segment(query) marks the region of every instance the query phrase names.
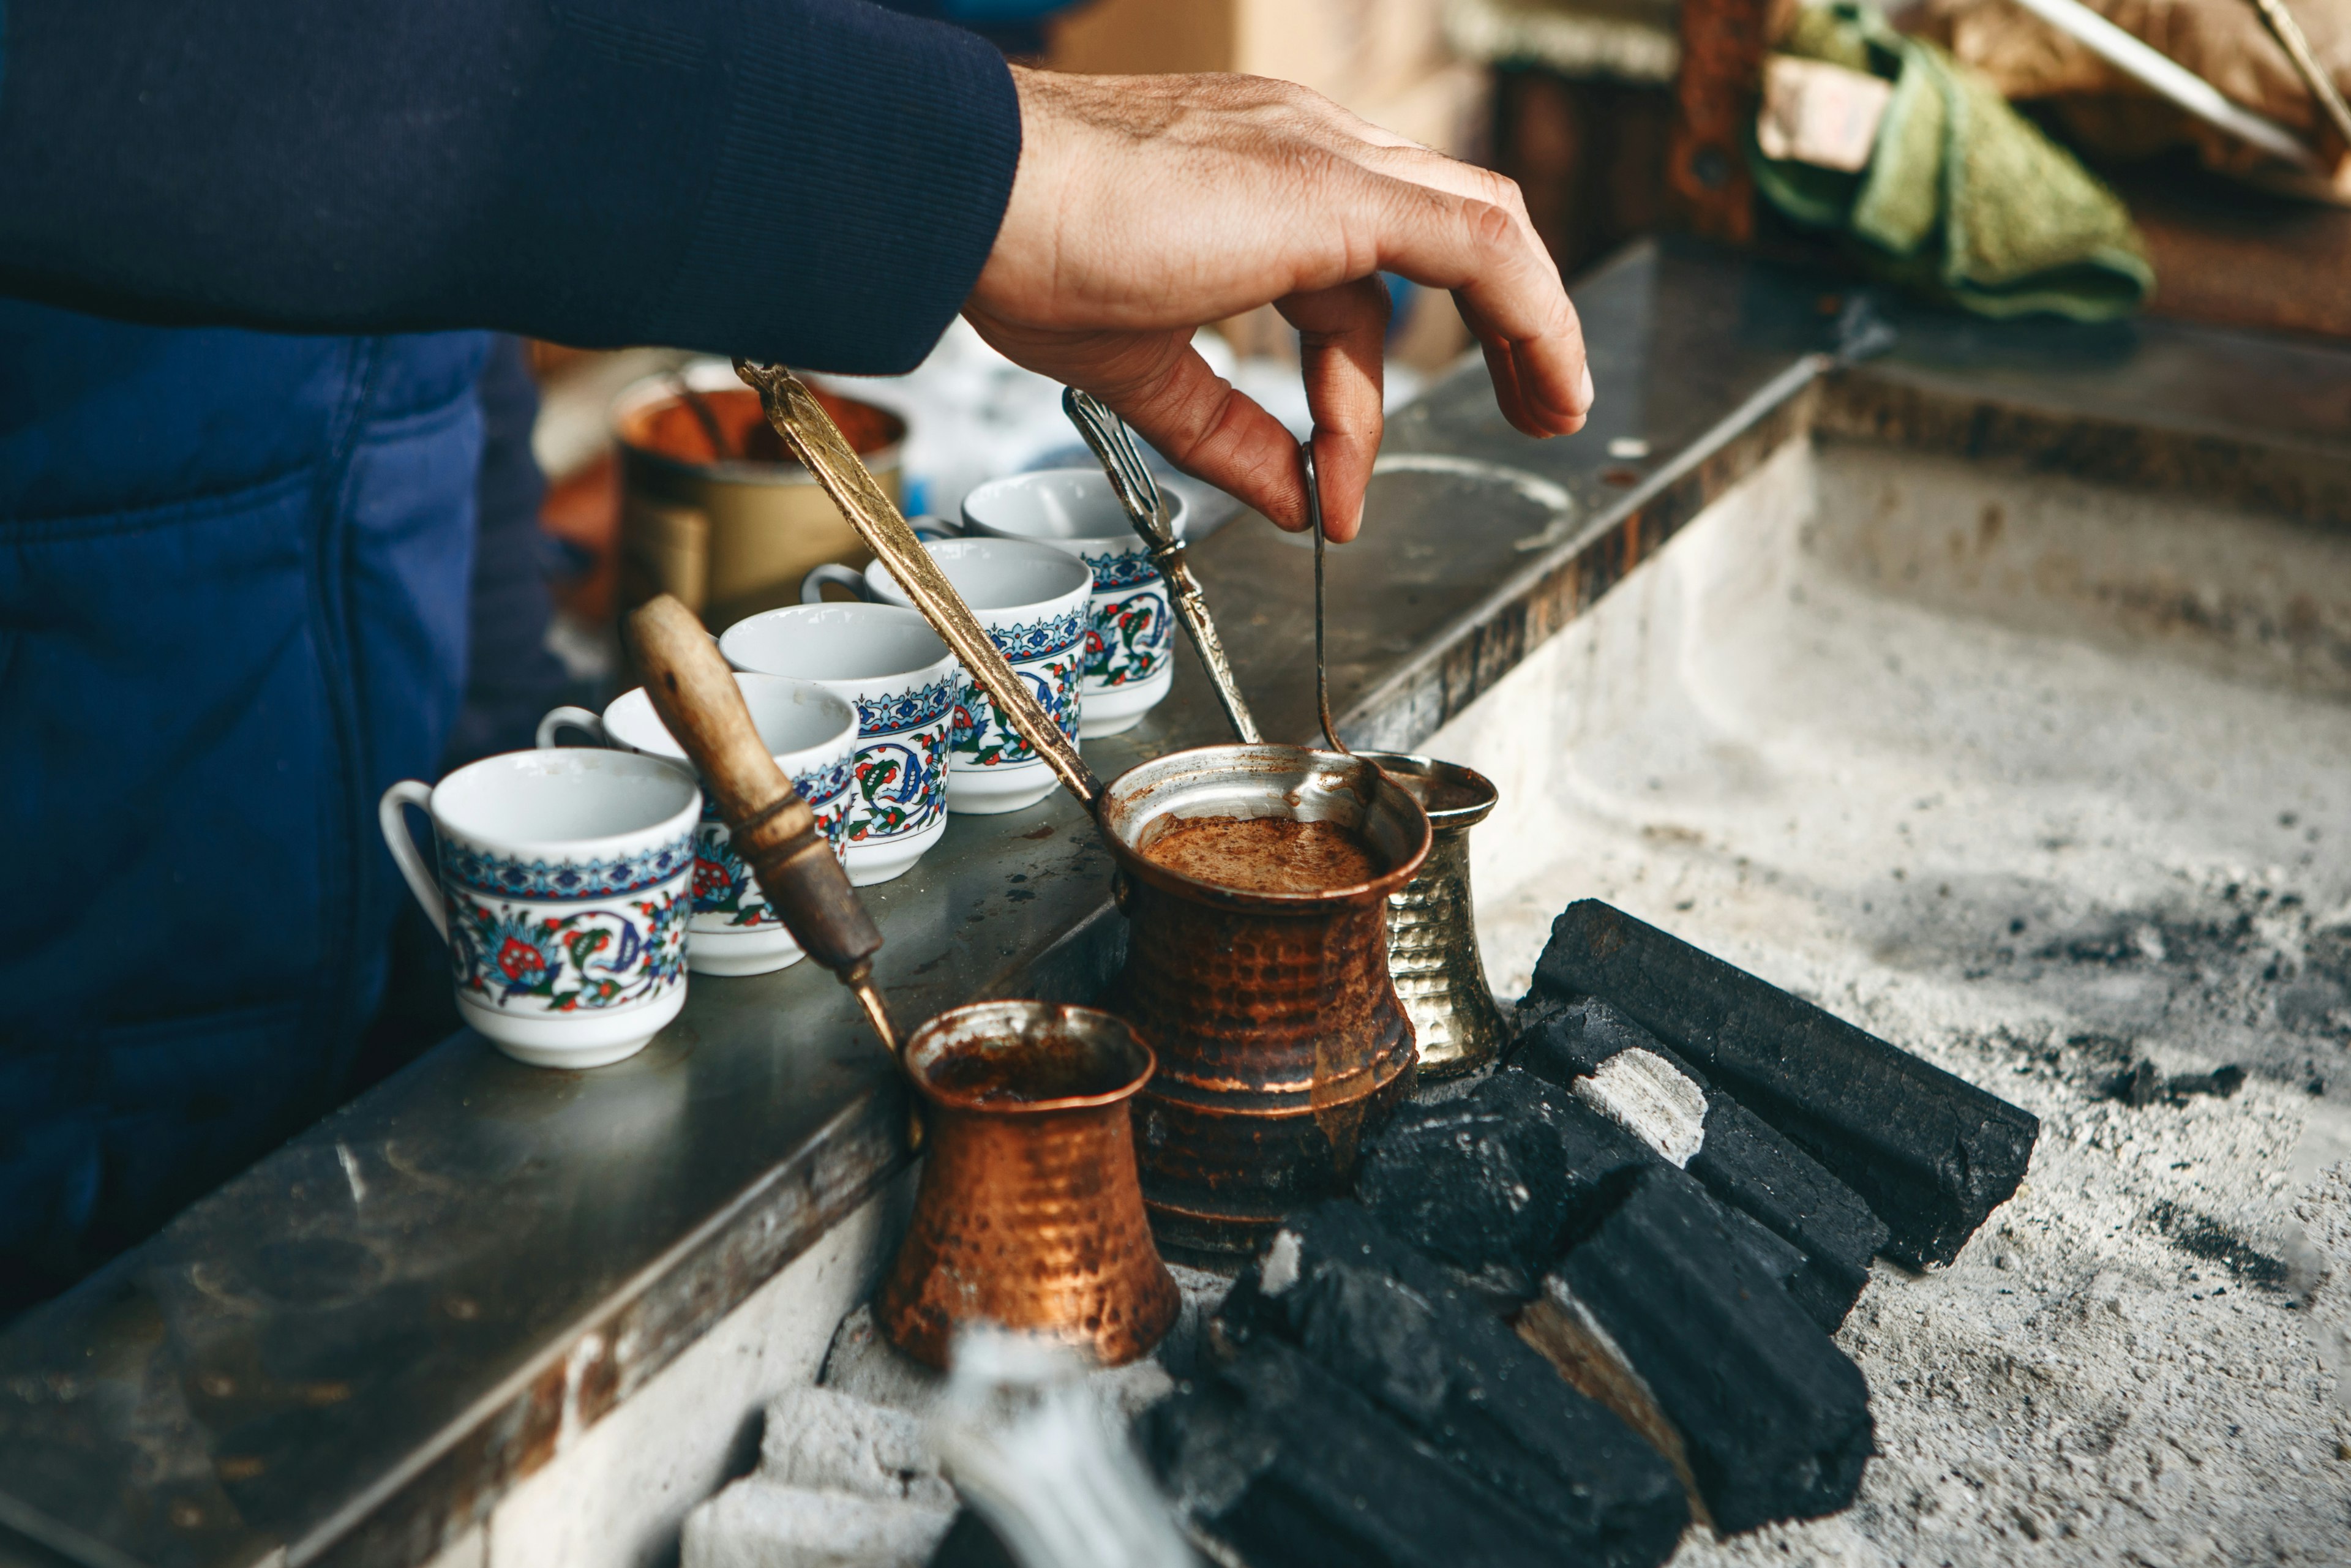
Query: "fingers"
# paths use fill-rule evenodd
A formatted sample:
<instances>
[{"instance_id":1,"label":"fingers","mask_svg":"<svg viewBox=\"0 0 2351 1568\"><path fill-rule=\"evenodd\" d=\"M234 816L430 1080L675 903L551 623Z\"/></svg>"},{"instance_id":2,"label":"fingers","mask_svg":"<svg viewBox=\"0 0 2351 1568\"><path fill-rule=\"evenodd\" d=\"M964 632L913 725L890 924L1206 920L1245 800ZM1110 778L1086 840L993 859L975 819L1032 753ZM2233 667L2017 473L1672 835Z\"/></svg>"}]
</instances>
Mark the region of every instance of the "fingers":
<instances>
[{"instance_id":1,"label":"fingers","mask_svg":"<svg viewBox=\"0 0 2351 1568\"><path fill-rule=\"evenodd\" d=\"M1384 285L1375 275L1331 288L1291 296L1277 303L1281 314L1299 329L1304 385L1314 421L1312 435L1326 536L1336 543L1353 539L1360 528L1364 497L1382 436L1384 348L1391 306Z\"/></svg>"},{"instance_id":2,"label":"fingers","mask_svg":"<svg viewBox=\"0 0 2351 1568\"><path fill-rule=\"evenodd\" d=\"M1504 413L1518 429L1535 437L1568 434L1581 427L1592 402L1581 327L1550 258L1504 208L1411 182L1387 179L1384 201L1374 215L1379 264L1416 282L1453 290L1466 321L1488 351L1489 366L1499 352L1510 366L1508 385L1498 373L1496 391Z\"/></svg>"},{"instance_id":3,"label":"fingers","mask_svg":"<svg viewBox=\"0 0 2351 1568\"><path fill-rule=\"evenodd\" d=\"M1134 374L1110 376L1084 387L1110 405L1140 434L1180 469L1227 492L1291 532L1308 527L1297 443L1284 424L1215 373L1184 336L1172 340L1159 334L1156 341L1175 351L1164 353L1136 349ZM1379 398L1374 381L1372 440L1376 445ZM1336 493L1326 479L1325 497Z\"/></svg>"},{"instance_id":4,"label":"fingers","mask_svg":"<svg viewBox=\"0 0 2351 1568\"><path fill-rule=\"evenodd\" d=\"M1503 413L1517 428L1538 438L1581 429L1594 397L1579 322L1547 249L1535 231L1516 183L1395 136L1317 99L1322 137L1345 160L1375 177L1429 193L1418 199L1391 192L1372 193L1372 206L1395 225L1397 232L1374 241L1387 266L1417 281L1453 288L1466 322L1481 341ZM1423 265L1443 255L1449 238L1468 280L1419 274L1406 256L1416 250ZM1508 225L1510 236L1496 232L1497 222Z\"/></svg>"}]
</instances>

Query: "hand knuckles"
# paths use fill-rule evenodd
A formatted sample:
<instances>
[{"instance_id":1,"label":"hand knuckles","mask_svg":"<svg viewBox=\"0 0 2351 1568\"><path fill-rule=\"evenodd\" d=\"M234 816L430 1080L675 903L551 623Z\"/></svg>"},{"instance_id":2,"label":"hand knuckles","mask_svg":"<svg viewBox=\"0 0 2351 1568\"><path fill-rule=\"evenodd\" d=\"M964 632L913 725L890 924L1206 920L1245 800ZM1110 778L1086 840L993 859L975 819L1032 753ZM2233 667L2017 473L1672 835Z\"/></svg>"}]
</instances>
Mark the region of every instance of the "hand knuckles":
<instances>
[{"instance_id":1,"label":"hand knuckles","mask_svg":"<svg viewBox=\"0 0 2351 1568\"><path fill-rule=\"evenodd\" d=\"M1472 241L1481 248L1489 252L1499 251L1510 246L1516 235L1514 216L1506 207L1487 202L1470 202L1465 213L1465 225Z\"/></svg>"}]
</instances>

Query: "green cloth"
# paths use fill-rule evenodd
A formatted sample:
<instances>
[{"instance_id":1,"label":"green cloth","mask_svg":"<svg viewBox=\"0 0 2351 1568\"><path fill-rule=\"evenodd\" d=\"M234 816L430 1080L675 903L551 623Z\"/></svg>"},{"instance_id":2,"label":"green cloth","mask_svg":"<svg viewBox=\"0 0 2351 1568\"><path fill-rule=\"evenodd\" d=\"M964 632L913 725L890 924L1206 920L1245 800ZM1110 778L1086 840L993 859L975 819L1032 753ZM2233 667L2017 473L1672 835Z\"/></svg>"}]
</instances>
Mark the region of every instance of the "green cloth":
<instances>
[{"instance_id":1,"label":"green cloth","mask_svg":"<svg viewBox=\"0 0 2351 1568\"><path fill-rule=\"evenodd\" d=\"M1990 84L1933 45L1897 34L1874 8L1840 2L1802 10L1782 51L1867 72L1895 84L1866 170L1850 173L1764 157L1750 137L1748 153L1761 191L1780 212L1801 225L1844 233L1865 267L1894 282L1983 315L2006 318L2043 311L2089 322L2120 318L2143 304L2153 289L2154 274L2124 204L2070 154L2015 111Z\"/></svg>"}]
</instances>

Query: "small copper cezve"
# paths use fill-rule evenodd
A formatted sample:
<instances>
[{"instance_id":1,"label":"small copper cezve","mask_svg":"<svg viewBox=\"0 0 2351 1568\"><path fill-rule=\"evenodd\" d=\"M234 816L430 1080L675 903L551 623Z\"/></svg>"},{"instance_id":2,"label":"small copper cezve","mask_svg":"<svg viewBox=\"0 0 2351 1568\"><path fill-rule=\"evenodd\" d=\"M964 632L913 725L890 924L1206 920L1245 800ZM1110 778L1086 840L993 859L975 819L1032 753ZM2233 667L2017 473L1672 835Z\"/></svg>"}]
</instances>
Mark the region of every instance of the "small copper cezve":
<instances>
[{"instance_id":1,"label":"small copper cezve","mask_svg":"<svg viewBox=\"0 0 2351 1568\"><path fill-rule=\"evenodd\" d=\"M1017 1330L1056 1334L1089 1347L1103 1365L1119 1365L1149 1353L1176 1321L1181 1300L1151 1236L1137 1180L1129 1104L1156 1068L1152 1050L1122 1020L1096 1009L1029 1001L992 1001L949 1009L917 1030L904 1047L904 1068L928 1109L928 1145L914 1215L877 1306L883 1332L912 1356L943 1368L956 1327L983 1321Z\"/></svg>"}]
</instances>

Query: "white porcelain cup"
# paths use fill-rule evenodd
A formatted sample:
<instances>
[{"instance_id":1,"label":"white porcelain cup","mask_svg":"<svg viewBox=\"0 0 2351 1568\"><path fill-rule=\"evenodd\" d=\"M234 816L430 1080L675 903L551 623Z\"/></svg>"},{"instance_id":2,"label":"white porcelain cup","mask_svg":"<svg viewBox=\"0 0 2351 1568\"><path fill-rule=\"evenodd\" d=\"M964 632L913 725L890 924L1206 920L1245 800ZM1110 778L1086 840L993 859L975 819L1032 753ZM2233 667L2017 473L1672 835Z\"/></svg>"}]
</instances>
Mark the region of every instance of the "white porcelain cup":
<instances>
[{"instance_id":1,"label":"white porcelain cup","mask_svg":"<svg viewBox=\"0 0 2351 1568\"><path fill-rule=\"evenodd\" d=\"M617 1061L639 1051L680 1011L685 994L685 944L700 794L689 774L667 761L617 751L582 748L508 753L460 768L433 787L413 779L392 785L380 802L380 824L402 876L450 947L457 1005L465 1021L511 1057L537 1066L585 1069ZM436 846L437 877L411 837L402 810L409 805L430 815Z\"/></svg>"},{"instance_id":2,"label":"white porcelain cup","mask_svg":"<svg viewBox=\"0 0 2351 1568\"><path fill-rule=\"evenodd\" d=\"M956 538L925 545L1017 674L1071 740L1081 733L1084 641L1092 576L1076 557L1047 545L1017 539ZM951 725L948 810L960 814L997 814L1020 810L1046 797L1059 783L1047 764L1000 716L967 671ZM883 563L874 561L859 573L836 565L819 566L803 580L802 596L806 603L820 603L824 583L839 583L869 601L911 607L911 601Z\"/></svg>"},{"instance_id":3,"label":"white porcelain cup","mask_svg":"<svg viewBox=\"0 0 2351 1568\"><path fill-rule=\"evenodd\" d=\"M858 732L844 860L852 885L887 882L909 870L946 831L948 793L948 730L961 685L961 671L952 653L916 612L896 606L860 602L797 606L761 612L736 623L719 638L720 650L736 670L799 678L841 696L856 710Z\"/></svg>"},{"instance_id":4,"label":"white porcelain cup","mask_svg":"<svg viewBox=\"0 0 2351 1568\"><path fill-rule=\"evenodd\" d=\"M1086 738L1123 733L1166 695L1173 683L1176 631L1168 588L1103 473L1096 467L1028 472L986 482L965 496L959 528L945 530L967 537L1019 538L1044 543L1080 558L1092 573L1081 733ZM1167 491L1171 526L1179 540L1186 532L1187 510L1182 496ZM925 517L919 526L937 526L941 520Z\"/></svg>"},{"instance_id":5,"label":"white porcelain cup","mask_svg":"<svg viewBox=\"0 0 2351 1568\"><path fill-rule=\"evenodd\" d=\"M857 720L850 703L813 683L756 674L737 675L757 731L778 767L815 812L819 829L841 854L852 800ZM740 859L705 790L696 837L693 916L689 926L688 966L695 973L740 977L784 968L805 956ZM542 717L536 735L539 748L551 748L563 727L580 728L605 745L689 766L642 687L621 695L599 716L580 707L558 707Z\"/></svg>"}]
</instances>

